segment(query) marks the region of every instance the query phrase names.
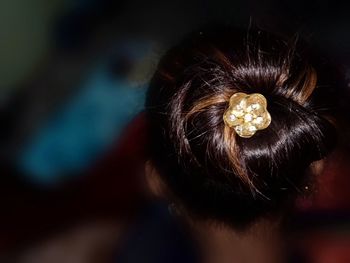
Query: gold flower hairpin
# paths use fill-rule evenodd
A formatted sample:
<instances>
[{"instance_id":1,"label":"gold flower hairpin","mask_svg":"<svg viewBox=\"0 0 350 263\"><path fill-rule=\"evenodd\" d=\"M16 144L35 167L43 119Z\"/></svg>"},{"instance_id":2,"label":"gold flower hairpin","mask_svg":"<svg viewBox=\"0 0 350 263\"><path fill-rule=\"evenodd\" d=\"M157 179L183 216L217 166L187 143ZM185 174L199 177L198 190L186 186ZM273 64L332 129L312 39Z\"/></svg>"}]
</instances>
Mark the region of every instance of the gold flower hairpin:
<instances>
[{"instance_id":1,"label":"gold flower hairpin","mask_svg":"<svg viewBox=\"0 0 350 263\"><path fill-rule=\"evenodd\" d=\"M236 93L231 96L228 109L225 112L223 117L225 124L234 129L239 136L245 138L249 138L253 136L258 130L262 130L266 128L270 125L271 121L271 117L267 109L267 103L266 99L262 94L256 93L251 94L241 93Z\"/></svg>"}]
</instances>

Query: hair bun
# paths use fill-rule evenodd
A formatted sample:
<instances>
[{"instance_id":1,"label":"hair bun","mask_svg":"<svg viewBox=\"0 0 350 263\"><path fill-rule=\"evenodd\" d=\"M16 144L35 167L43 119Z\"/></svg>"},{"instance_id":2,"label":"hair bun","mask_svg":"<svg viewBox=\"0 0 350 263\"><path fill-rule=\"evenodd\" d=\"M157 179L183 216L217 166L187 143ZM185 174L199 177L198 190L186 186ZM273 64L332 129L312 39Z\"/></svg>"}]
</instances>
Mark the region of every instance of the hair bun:
<instances>
[{"instance_id":1,"label":"hair bun","mask_svg":"<svg viewBox=\"0 0 350 263\"><path fill-rule=\"evenodd\" d=\"M335 129L318 110L324 105L317 95L321 89L316 88L317 72L304 53L296 45L263 31L250 32L247 39L245 32L228 29L216 30L193 35L178 46L170 50L161 61L151 83L146 104L149 118L152 123L153 149L153 159L164 178L174 193L190 208L200 214L225 220L247 222L255 218L260 214L274 209L285 201L300 186L307 168L313 161L321 159L331 150L335 142ZM267 111L272 119L271 123L248 139L239 137L235 130L224 123L223 118L231 97L234 93L260 93L268 100ZM235 214L237 207L246 211L240 215Z\"/></svg>"}]
</instances>

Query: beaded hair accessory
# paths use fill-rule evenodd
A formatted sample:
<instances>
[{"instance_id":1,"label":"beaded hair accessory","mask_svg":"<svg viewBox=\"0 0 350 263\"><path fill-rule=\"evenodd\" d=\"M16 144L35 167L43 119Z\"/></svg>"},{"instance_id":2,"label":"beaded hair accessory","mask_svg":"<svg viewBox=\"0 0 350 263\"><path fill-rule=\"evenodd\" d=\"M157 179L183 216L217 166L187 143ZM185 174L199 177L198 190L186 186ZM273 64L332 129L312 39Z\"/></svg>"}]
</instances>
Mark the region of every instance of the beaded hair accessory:
<instances>
[{"instance_id":1,"label":"beaded hair accessory","mask_svg":"<svg viewBox=\"0 0 350 263\"><path fill-rule=\"evenodd\" d=\"M236 93L231 96L229 103L229 107L225 112L223 118L226 125L234 129L237 134L241 137L245 138L249 138L253 136L258 130L262 130L266 128L270 125L271 121L271 117L267 109L267 101L265 97L261 94L257 93L250 94L242 93Z\"/></svg>"}]
</instances>

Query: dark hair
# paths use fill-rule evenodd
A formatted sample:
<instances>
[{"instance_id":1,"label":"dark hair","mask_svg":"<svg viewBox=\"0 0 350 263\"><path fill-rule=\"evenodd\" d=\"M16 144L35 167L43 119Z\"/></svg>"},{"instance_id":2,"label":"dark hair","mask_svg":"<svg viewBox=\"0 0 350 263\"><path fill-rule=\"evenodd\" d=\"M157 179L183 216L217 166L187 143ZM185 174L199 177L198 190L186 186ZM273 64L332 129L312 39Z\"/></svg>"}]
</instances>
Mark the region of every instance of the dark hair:
<instances>
[{"instance_id":1,"label":"dark hair","mask_svg":"<svg viewBox=\"0 0 350 263\"><path fill-rule=\"evenodd\" d=\"M248 33L236 29L223 28L196 32L164 55L151 82L146 103L147 115L151 124L151 137L152 159L170 190L181 203L196 215L233 224L247 224L264 215L278 211L301 187L307 170L312 162L324 158L334 145L336 136L334 126L326 119L330 92L319 78L317 65L312 64L312 57L299 41L289 41L260 30L252 30ZM271 125L266 129L259 131L251 138L242 138L236 135L234 130L224 124L223 115L228 106L229 99L235 92L260 93L266 97L272 120Z\"/></svg>"}]
</instances>

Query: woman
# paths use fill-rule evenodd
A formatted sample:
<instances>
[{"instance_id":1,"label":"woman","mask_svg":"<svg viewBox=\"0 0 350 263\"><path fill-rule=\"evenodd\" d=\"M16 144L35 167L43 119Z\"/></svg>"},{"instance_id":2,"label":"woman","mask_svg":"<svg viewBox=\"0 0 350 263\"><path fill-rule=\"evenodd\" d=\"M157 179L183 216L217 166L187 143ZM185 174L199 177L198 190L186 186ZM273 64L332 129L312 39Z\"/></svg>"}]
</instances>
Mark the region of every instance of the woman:
<instances>
[{"instance_id":1,"label":"woman","mask_svg":"<svg viewBox=\"0 0 350 263\"><path fill-rule=\"evenodd\" d=\"M200 262L227 262L272 263L285 261L285 246L284 223L289 210L298 194L309 188L308 183L311 175L319 172L324 158L332 149L336 140L335 129L329 120L331 115L325 110L330 108L331 92L328 88L327 75L319 75L323 67L307 54L306 49L293 41L289 41L260 30L246 32L230 29L198 31L164 55L151 82L146 103L146 111L151 129L151 157L147 167L147 177L153 193L169 202L172 213L188 228L200 252Z\"/></svg>"}]
</instances>

